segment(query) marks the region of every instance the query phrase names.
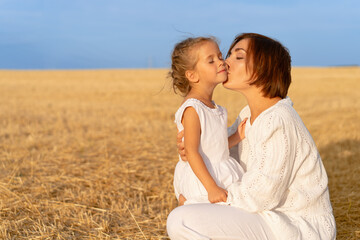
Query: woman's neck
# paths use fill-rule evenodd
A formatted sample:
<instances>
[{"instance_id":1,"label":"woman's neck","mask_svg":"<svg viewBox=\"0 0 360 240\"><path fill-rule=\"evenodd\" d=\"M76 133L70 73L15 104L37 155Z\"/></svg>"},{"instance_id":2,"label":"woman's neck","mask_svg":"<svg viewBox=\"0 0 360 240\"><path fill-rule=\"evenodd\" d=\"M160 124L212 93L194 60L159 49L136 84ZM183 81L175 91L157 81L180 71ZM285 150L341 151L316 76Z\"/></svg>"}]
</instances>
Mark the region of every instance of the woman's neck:
<instances>
[{"instance_id":1,"label":"woman's neck","mask_svg":"<svg viewBox=\"0 0 360 240\"><path fill-rule=\"evenodd\" d=\"M281 99L282 98L278 97L273 98L265 97L262 95L261 91L257 91L257 92L250 93L246 93L244 94L247 99L248 104L251 112L250 124L254 124L253 123L255 120L262 112L276 104L277 102L281 100Z\"/></svg>"}]
</instances>

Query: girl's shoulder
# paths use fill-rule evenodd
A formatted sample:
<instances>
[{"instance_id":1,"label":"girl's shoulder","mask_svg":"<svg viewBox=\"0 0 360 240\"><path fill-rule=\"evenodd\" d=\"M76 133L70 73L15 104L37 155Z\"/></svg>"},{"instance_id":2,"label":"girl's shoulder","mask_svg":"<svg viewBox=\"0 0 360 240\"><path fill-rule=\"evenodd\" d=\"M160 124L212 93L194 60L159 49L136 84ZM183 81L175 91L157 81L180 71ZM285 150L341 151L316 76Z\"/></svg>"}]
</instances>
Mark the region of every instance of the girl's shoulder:
<instances>
[{"instance_id":1,"label":"girl's shoulder","mask_svg":"<svg viewBox=\"0 0 360 240\"><path fill-rule=\"evenodd\" d=\"M194 98L189 98L185 100L178 109L175 114L175 116L180 115L182 115L184 111L187 107L191 107L195 108L196 111L199 108L201 108L200 101Z\"/></svg>"},{"instance_id":2,"label":"girl's shoulder","mask_svg":"<svg viewBox=\"0 0 360 240\"><path fill-rule=\"evenodd\" d=\"M181 121L182 118L184 113L185 109L189 107L193 107L199 116L200 120L206 116L210 117L213 115L227 115L227 112L225 108L219 105L215 104L215 102L213 102L213 103L215 107L211 108L205 104L201 101L195 98L189 98L184 101L175 114L175 122L177 121Z\"/></svg>"},{"instance_id":3,"label":"girl's shoulder","mask_svg":"<svg viewBox=\"0 0 360 240\"><path fill-rule=\"evenodd\" d=\"M194 98L187 98L178 109L175 114L175 123L181 123L185 109L189 107L193 107L198 114L201 110L202 108L202 104L201 106L200 101Z\"/></svg>"},{"instance_id":4,"label":"girl's shoulder","mask_svg":"<svg viewBox=\"0 0 360 240\"><path fill-rule=\"evenodd\" d=\"M227 110L223 107L219 105L217 105L213 100L212 102L214 106L214 108L212 108L208 106L200 100L195 98L189 98L185 100L179 108L177 112L180 112L184 110L188 107L194 107L196 111L197 110L204 110L210 112L216 113L218 112L222 113Z\"/></svg>"}]
</instances>

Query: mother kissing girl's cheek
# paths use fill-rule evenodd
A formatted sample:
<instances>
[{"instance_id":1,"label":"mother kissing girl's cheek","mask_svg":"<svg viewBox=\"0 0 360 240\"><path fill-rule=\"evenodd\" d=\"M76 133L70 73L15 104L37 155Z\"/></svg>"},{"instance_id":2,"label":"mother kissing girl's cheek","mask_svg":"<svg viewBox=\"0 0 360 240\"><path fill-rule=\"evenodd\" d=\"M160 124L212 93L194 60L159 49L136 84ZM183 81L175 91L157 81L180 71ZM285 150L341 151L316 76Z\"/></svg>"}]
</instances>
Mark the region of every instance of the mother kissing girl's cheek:
<instances>
[{"instance_id":1,"label":"mother kissing girl's cheek","mask_svg":"<svg viewBox=\"0 0 360 240\"><path fill-rule=\"evenodd\" d=\"M309 132L293 107L293 103L287 95L291 80L291 58L287 49L279 42L263 35L252 33L237 35L230 47L225 60L228 72L228 79L222 84L225 88L241 93L246 99L248 104L240 113L234 124L227 129L230 136L237 131L240 123L247 118L245 125L245 138L229 151L240 164L244 170L242 177L227 188L227 205L205 203L189 204L175 208L169 215L167 221L167 231L171 239L324 239L336 239L336 227L329 196L327 175L317 148ZM181 132L178 136L178 150L181 157L186 160Z\"/></svg>"}]
</instances>

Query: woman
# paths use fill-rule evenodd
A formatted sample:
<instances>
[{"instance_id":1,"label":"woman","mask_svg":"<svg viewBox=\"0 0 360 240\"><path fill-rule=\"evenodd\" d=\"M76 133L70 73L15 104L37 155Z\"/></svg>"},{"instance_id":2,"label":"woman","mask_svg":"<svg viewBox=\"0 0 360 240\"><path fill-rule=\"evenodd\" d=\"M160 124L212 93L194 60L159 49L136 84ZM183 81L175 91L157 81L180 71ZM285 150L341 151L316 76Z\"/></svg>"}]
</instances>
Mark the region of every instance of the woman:
<instances>
[{"instance_id":1,"label":"woman","mask_svg":"<svg viewBox=\"0 0 360 240\"><path fill-rule=\"evenodd\" d=\"M327 187L328 179L316 146L311 136L293 107L291 100L286 96L291 80L291 59L289 53L279 42L258 34L249 33L237 36L230 47L226 61L228 65L228 80L223 84L227 88L242 93L247 100L248 104L240 113L234 125L229 129L231 134L236 129L241 120L247 118L245 133L246 138L239 144L239 152L240 162L246 171L240 181L232 184L228 189L227 206L214 204L197 204L181 206L173 210L169 215L167 222L167 229L170 239L335 239L336 229ZM182 150L183 146L179 146L179 150L183 156Z\"/></svg>"}]
</instances>

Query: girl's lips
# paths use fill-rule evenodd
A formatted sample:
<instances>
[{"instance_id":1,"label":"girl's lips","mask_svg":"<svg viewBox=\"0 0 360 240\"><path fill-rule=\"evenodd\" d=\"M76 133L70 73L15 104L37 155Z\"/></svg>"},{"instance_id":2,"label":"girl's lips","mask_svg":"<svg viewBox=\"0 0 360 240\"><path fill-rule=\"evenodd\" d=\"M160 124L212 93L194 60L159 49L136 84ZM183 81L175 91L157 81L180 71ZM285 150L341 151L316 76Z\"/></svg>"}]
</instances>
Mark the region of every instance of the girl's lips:
<instances>
[{"instance_id":1,"label":"girl's lips","mask_svg":"<svg viewBox=\"0 0 360 240\"><path fill-rule=\"evenodd\" d=\"M226 72L226 69L224 69L218 72L219 73Z\"/></svg>"}]
</instances>

